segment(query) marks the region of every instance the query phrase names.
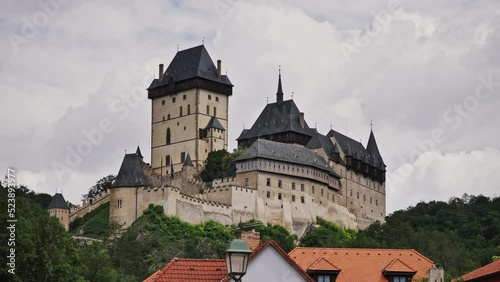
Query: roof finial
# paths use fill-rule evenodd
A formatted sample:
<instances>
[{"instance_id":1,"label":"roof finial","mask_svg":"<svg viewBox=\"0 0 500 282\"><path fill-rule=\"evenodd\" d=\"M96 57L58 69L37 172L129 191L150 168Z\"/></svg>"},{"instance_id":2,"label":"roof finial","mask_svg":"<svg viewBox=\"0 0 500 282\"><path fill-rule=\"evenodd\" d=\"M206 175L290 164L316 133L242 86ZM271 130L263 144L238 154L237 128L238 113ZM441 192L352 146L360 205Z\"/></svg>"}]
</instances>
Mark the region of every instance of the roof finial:
<instances>
[{"instance_id":1,"label":"roof finial","mask_svg":"<svg viewBox=\"0 0 500 282\"><path fill-rule=\"evenodd\" d=\"M283 101L283 95L281 79L281 65L279 65L279 77L278 84L277 97L277 103L279 103Z\"/></svg>"},{"instance_id":2,"label":"roof finial","mask_svg":"<svg viewBox=\"0 0 500 282\"><path fill-rule=\"evenodd\" d=\"M294 92L292 90L291 98L293 101Z\"/></svg>"},{"instance_id":3,"label":"roof finial","mask_svg":"<svg viewBox=\"0 0 500 282\"><path fill-rule=\"evenodd\" d=\"M202 45L204 45L204 37L202 37Z\"/></svg>"},{"instance_id":4,"label":"roof finial","mask_svg":"<svg viewBox=\"0 0 500 282\"><path fill-rule=\"evenodd\" d=\"M317 123L315 123L315 127L317 130Z\"/></svg>"},{"instance_id":5,"label":"roof finial","mask_svg":"<svg viewBox=\"0 0 500 282\"><path fill-rule=\"evenodd\" d=\"M266 102L267 105L268 103L269 97L267 97Z\"/></svg>"},{"instance_id":6,"label":"roof finial","mask_svg":"<svg viewBox=\"0 0 500 282\"><path fill-rule=\"evenodd\" d=\"M242 123L243 129L245 129L245 127L244 123Z\"/></svg>"},{"instance_id":7,"label":"roof finial","mask_svg":"<svg viewBox=\"0 0 500 282\"><path fill-rule=\"evenodd\" d=\"M371 129L372 131L373 129L373 124L372 119L370 123Z\"/></svg>"},{"instance_id":8,"label":"roof finial","mask_svg":"<svg viewBox=\"0 0 500 282\"><path fill-rule=\"evenodd\" d=\"M332 127L332 123L330 126L330 130L334 129Z\"/></svg>"},{"instance_id":9,"label":"roof finial","mask_svg":"<svg viewBox=\"0 0 500 282\"><path fill-rule=\"evenodd\" d=\"M177 44L177 52L179 52L179 44Z\"/></svg>"}]
</instances>

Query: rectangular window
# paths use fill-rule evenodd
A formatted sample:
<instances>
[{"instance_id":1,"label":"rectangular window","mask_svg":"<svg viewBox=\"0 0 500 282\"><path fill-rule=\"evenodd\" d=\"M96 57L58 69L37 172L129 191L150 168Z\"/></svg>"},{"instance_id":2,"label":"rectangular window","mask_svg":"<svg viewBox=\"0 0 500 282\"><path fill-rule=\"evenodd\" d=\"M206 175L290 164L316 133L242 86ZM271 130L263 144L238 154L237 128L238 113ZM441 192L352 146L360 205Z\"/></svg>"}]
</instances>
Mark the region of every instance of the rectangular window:
<instances>
[{"instance_id":1,"label":"rectangular window","mask_svg":"<svg viewBox=\"0 0 500 282\"><path fill-rule=\"evenodd\" d=\"M212 96L210 95L208 95L208 99L211 100Z\"/></svg>"},{"instance_id":2,"label":"rectangular window","mask_svg":"<svg viewBox=\"0 0 500 282\"><path fill-rule=\"evenodd\" d=\"M186 95L184 93L183 98L183 100L186 100Z\"/></svg>"},{"instance_id":3,"label":"rectangular window","mask_svg":"<svg viewBox=\"0 0 500 282\"><path fill-rule=\"evenodd\" d=\"M363 195L363 201L366 201L366 195Z\"/></svg>"},{"instance_id":4,"label":"rectangular window","mask_svg":"<svg viewBox=\"0 0 500 282\"><path fill-rule=\"evenodd\" d=\"M216 102L219 102L219 97L215 97Z\"/></svg>"},{"instance_id":5,"label":"rectangular window","mask_svg":"<svg viewBox=\"0 0 500 282\"><path fill-rule=\"evenodd\" d=\"M172 103L175 103L176 102L176 98L174 96L172 99Z\"/></svg>"},{"instance_id":6,"label":"rectangular window","mask_svg":"<svg viewBox=\"0 0 500 282\"><path fill-rule=\"evenodd\" d=\"M120 198L117 202L117 208L122 208L122 201Z\"/></svg>"},{"instance_id":7,"label":"rectangular window","mask_svg":"<svg viewBox=\"0 0 500 282\"><path fill-rule=\"evenodd\" d=\"M278 188L282 188L282 180L278 180Z\"/></svg>"},{"instance_id":8,"label":"rectangular window","mask_svg":"<svg viewBox=\"0 0 500 282\"><path fill-rule=\"evenodd\" d=\"M292 195L292 202L295 202L295 195Z\"/></svg>"},{"instance_id":9,"label":"rectangular window","mask_svg":"<svg viewBox=\"0 0 500 282\"><path fill-rule=\"evenodd\" d=\"M353 196L353 192L351 188L350 193L351 198Z\"/></svg>"},{"instance_id":10,"label":"rectangular window","mask_svg":"<svg viewBox=\"0 0 500 282\"><path fill-rule=\"evenodd\" d=\"M266 183L267 186L271 186L271 179L269 178L267 178Z\"/></svg>"},{"instance_id":11,"label":"rectangular window","mask_svg":"<svg viewBox=\"0 0 500 282\"><path fill-rule=\"evenodd\" d=\"M408 281L406 277L401 277L395 276L392 281L395 282L406 282Z\"/></svg>"},{"instance_id":12,"label":"rectangular window","mask_svg":"<svg viewBox=\"0 0 500 282\"><path fill-rule=\"evenodd\" d=\"M378 199L376 199L376 206L378 206Z\"/></svg>"},{"instance_id":13,"label":"rectangular window","mask_svg":"<svg viewBox=\"0 0 500 282\"><path fill-rule=\"evenodd\" d=\"M249 184L249 178L245 178L245 186L248 186Z\"/></svg>"},{"instance_id":14,"label":"rectangular window","mask_svg":"<svg viewBox=\"0 0 500 282\"><path fill-rule=\"evenodd\" d=\"M170 114L167 115L167 120L170 120Z\"/></svg>"},{"instance_id":15,"label":"rectangular window","mask_svg":"<svg viewBox=\"0 0 500 282\"><path fill-rule=\"evenodd\" d=\"M305 203L305 200L304 196L301 196L301 203Z\"/></svg>"},{"instance_id":16,"label":"rectangular window","mask_svg":"<svg viewBox=\"0 0 500 282\"><path fill-rule=\"evenodd\" d=\"M295 188L295 182L292 182L292 190L295 190L296 186Z\"/></svg>"},{"instance_id":17,"label":"rectangular window","mask_svg":"<svg viewBox=\"0 0 500 282\"><path fill-rule=\"evenodd\" d=\"M357 192L357 199L359 199L359 192Z\"/></svg>"},{"instance_id":18,"label":"rectangular window","mask_svg":"<svg viewBox=\"0 0 500 282\"><path fill-rule=\"evenodd\" d=\"M183 112L182 105L181 107L180 105L179 112L179 114L182 118Z\"/></svg>"},{"instance_id":19,"label":"rectangular window","mask_svg":"<svg viewBox=\"0 0 500 282\"><path fill-rule=\"evenodd\" d=\"M330 282L331 280L330 281L330 276L328 275L318 275L318 277L317 281L320 282Z\"/></svg>"},{"instance_id":20,"label":"rectangular window","mask_svg":"<svg viewBox=\"0 0 500 282\"><path fill-rule=\"evenodd\" d=\"M163 165L170 165L171 160L170 155L166 155L165 160L165 164Z\"/></svg>"},{"instance_id":21,"label":"rectangular window","mask_svg":"<svg viewBox=\"0 0 500 282\"><path fill-rule=\"evenodd\" d=\"M162 105L165 105L165 100L162 100Z\"/></svg>"},{"instance_id":22,"label":"rectangular window","mask_svg":"<svg viewBox=\"0 0 500 282\"><path fill-rule=\"evenodd\" d=\"M370 197L370 204L372 204L372 197Z\"/></svg>"},{"instance_id":23,"label":"rectangular window","mask_svg":"<svg viewBox=\"0 0 500 282\"><path fill-rule=\"evenodd\" d=\"M185 152L181 152L180 159L181 157L181 163L184 163L185 159Z\"/></svg>"},{"instance_id":24,"label":"rectangular window","mask_svg":"<svg viewBox=\"0 0 500 282\"><path fill-rule=\"evenodd\" d=\"M267 193L267 198L270 198L271 194L271 193L272 192L268 191L267 191L266 195Z\"/></svg>"},{"instance_id":25,"label":"rectangular window","mask_svg":"<svg viewBox=\"0 0 500 282\"><path fill-rule=\"evenodd\" d=\"M217 109L215 106L214 109L213 115L216 116L217 116Z\"/></svg>"},{"instance_id":26,"label":"rectangular window","mask_svg":"<svg viewBox=\"0 0 500 282\"><path fill-rule=\"evenodd\" d=\"M312 190L312 194L315 194L315 188L313 184L312 188L311 192Z\"/></svg>"},{"instance_id":27,"label":"rectangular window","mask_svg":"<svg viewBox=\"0 0 500 282\"><path fill-rule=\"evenodd\" d=\"M306 190L305 189L304 184L301 184L301 190L302 192Z\"/></svg>"},{"instance_id":28,"label":"rectangular window","mask_svg":"<svg viewBox=\"0 0 500 282\"><path fill-rule=\"evenodd\" d=\"M282 194L280 193L278 193L278 200L281 200L282 198Z\"/></svg>"},{"instance_id":29,"label":"rectangular window","mask_svg":"<svg viewBox=\"0 0 500 282\"><path fill-rule=\"evenodd\" d=\"M209 115L210 113L210 106L207 105L206 110L206 114Z\"/></svg>"}]
</instances>

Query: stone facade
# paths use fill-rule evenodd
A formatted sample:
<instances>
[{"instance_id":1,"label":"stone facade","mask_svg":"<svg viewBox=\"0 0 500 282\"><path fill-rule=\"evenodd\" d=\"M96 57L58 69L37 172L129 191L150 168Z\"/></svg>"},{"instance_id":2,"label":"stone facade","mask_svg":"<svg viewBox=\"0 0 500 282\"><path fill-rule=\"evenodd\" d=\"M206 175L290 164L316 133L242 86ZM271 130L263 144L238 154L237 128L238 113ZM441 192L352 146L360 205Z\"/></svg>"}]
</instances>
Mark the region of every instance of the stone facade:
<instances>
[{"instance_id":1,"label":"stone facade","mask_svg":"<svg viewBox=\"0 0 500 282\"><path fill-rule=\"evenodd\" d=\"M67 232L69 229L69 209L65 209L55 208L53 209L49 209L48 211L50 216L56 217L63 226Z\"/></svg>"}]
</instances>

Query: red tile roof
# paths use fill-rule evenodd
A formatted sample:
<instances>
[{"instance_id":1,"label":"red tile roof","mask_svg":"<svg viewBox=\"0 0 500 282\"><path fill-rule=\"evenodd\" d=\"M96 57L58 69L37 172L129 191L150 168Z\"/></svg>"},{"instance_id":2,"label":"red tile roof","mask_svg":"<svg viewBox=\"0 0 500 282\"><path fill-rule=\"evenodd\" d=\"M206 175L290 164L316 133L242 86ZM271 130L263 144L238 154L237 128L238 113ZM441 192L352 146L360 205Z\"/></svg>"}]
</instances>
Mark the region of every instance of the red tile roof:
<instances>
[{"instance_id":1,"label":"red tile roof","mask_svg":"<svg viewBox=\"0 0 500 282\"><path fill-rule=\"evenodd\" d=\"M399 259L395 259L389 263L389 265L384 268L384 271L387 272L397 272L402 273L407 272L414 273L417 271L415 270L400 260Z\"/></svg>"},{"instance_id":2,"label":"red tile roof","mask_svg":"<svg viewBox=\"0 0 500 282\"><path fill-rule=\"evenodd\" d=\"M312 264L312 265L308 267L308 270L319 271L325 270L328 271L340 271L340 269L331 263L327 260L325 258L321 257Z\"/></svg>"},{"instance_id":3,"label":"red tile roof","mask_svg":"<svg viewBox=\"0 0 500 282\"><path fill-rule=\"evenodd\" d=\"M226 276L227 271L226 268L225 260L215 259L183 259L175 258L167 264L164 268L156 272L145 280L143 282L167 282L186 281L217 282Z\"/></svg>"},{"instance_id":4,"label":"red tile roof","mask_svg":"<svg viewBox=\"0 0 500 282\"><path fill-rule=\"evenodd\" d=\"M432 267L433 262L416 251L409 249L364 249L342 248L311 248L297 247L288 254L300 267L306 271L320 258L323 258L334 265L335 267L340 269L336 282L350 282L354 281L359 282L386 282L387 278L383 275L383 271L387 268L391 271L404 270L405 273L410 269L416 272L414 278L428 277L427 271Z\"/></svg>"},{"instance_id":5,"label":"red tile roof","mask_svg":"<svg viewBox=\"0 0 500 282\"><path fill-rule=\"evenodd\" d=\"M497 275L497 278L500 278L500 260L496 260L491 263L484 266L462 276L462 277L464 281L483 281L481 280L475 280L478 279L483 279L488 277ZM487 280L490 281L494 281L496 280ZM495 281L500 281L499 279Z\"/></svg>"}]
</instances>

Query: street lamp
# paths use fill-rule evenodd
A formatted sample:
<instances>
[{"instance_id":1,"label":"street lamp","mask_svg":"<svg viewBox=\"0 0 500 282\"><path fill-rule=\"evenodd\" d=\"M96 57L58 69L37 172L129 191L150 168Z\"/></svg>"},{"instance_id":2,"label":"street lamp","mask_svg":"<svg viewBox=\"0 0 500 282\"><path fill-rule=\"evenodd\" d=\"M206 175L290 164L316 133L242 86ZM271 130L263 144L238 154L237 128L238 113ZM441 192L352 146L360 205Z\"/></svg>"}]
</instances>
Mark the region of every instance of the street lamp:
<instances>
[{"instance_id":1,"label":"street lamp","mask_svg":"<svg viewBox=\"0 0 500 282\"><path fill-rule=\"evenodd\" d=\"M246 242L238 239L233 239L230 243L225 253L227 270L228 275L236 282L241 281L241 278L247 273L248 258L252 251L250 251Z\"/></svg>"}]
</instances>

